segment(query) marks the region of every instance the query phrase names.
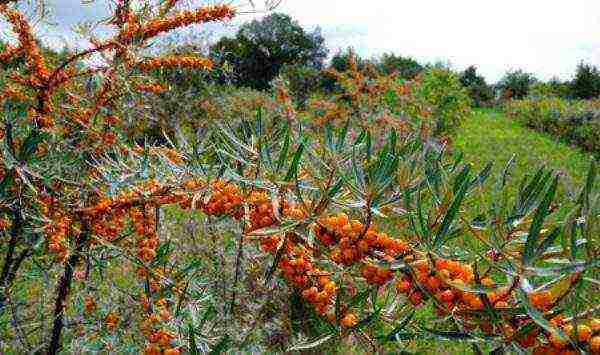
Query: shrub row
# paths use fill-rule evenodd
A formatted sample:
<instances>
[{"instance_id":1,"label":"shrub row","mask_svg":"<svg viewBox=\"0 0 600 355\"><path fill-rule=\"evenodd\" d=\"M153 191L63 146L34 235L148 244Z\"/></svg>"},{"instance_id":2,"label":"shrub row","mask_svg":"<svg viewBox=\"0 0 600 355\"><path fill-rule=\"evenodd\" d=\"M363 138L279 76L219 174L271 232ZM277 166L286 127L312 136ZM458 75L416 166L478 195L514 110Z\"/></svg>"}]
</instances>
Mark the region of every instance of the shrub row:
<instances>
[{"instance_id":1,"label":"shrub row","mask_svg":"<svg viewBox=\"0 0 600 355\"><path fill-rule=\"evenodd\" d=\"M555 97L543 97L535 99L514 100L506 103L504 109L509 116L536 130L549 133L596 154L600 153L600 101L570 101Z\"/></svg>"}]
</instances>

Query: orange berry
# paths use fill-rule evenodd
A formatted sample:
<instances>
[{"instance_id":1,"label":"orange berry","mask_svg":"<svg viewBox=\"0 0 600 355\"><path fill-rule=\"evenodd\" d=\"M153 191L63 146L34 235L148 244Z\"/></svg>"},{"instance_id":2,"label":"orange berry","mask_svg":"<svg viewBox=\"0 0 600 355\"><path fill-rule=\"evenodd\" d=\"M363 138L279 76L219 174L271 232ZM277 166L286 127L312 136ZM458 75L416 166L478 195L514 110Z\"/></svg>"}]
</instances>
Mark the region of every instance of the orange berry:
<instances>
[{"instance_id":1,"label":"orange berry","mask_svg":"<svg viewBox=\"0 0 600 355\"><path fill-rule=\"evenodd\" d=\"M519 340L519 344L524 348L528 348L531 347L535 344L537 336L535 333L532 332L527 334Z\"/></svg>"},{"instance_id":2,"label":"orange berry","mask_svg":"<svg viewBox=\"0 0 600 355\"><path fill-rule=\"evenodd\" d=\"M600 332L600 319L595 318L590 321L590 326L593 332Z\"/></svg>"},{"instance_id":3,"label":"orange berry","mask_svg":"<svg viewBox=\"0 0 600 355\"><path fill-rule=\"evenodd\" d=\"M427 285L428 285L430 289L434 291L438 289L441 285L441 282L439 278L435 276L430 276L428 279Z\"/></svg>"},{"instance_id":4,"label":"orange berry","mask_svg":"<svg viewBox=\"0 0 600 355\"><path fill-rule=\"evenodd\" d=\"M341 321L342 326L346 327L347 328L352 327L358 323L358 319L356 315L352 313L347 313Z\"/></svg>"},{"instance_id":5,"label":"orange berry","mask_svg":"<svg viewBox=\"0 0 600 355\"><path fill-rule=\"evenodd\" d=\"M563 333L564 332L567 336L571 336L573 334L574 330L574 328L572 324L566 324L562 326Z\"/></svg>"},{"instance_id":6,"label":"orange berry","mask_svg":"<svg viewBox=\"0 0 600 355\"><path fill-rule=\"evenodd\" d=\"M429 271L429 265L427 261L428 260L418 260L412 265L416 270L422 273L428 273Z\"/></svg>"},{"instance_id":7,"label":"orange berry","mask_svg":"<svg viewBox=\"0 0 600 355\"><path fill-rule=\"evenodd\" d=\"M558 335L554 334L551 334L548 340L555 349L560 349L558 350L564 349L567 345L567 340L565 339L561 339Z\"/></svg>"},{"instance_id":8,"label":"orange berry","mask_svg":"<svg viewBox=\"0 0 600 355\"><path fill-rule=\"evenodd\" d=\"M441 271L442 270L448 270L449 268L449 261L444 259L438 259L435 261L436 267L437 269Z\"/></svg>"},{"instance_id":9,"label":"orange berry","mask_svg":"<svg viewBox=\"0 0 600 355\"><path fill-rule=\"evenodd\" d=\"M408 292L411 288L412 285L411 284L409 281L405 281L401 280L396 283L396 288L399 293L404 293Z\"/></svg>"},{"instance_id":10,"label":"orange berry","mask_svg":"<svg viewBox=\"0 0 600 355\"><path fill-rule=\"evenodd\" d=\"M453 301L455 297L455 295L453 291L449 289L444 291L443 291L440 296L441 300L448 303Z\"/></svg>"},{"instance_id":11,"label":"orange berry","mask_svg":"<svg viewBox=\"0 0 600 355\"><path fill-rule=\"evenodd\" d=\"M488 277L481 279L480 281L482 285L488 287L492 287L494 285L494 281L490 278L486 278Z\"/></svg>"},{"instance_id":12,"label":"orange berry","mask_svg":"<svg viewBox=\"0 0 600 355\"><path fill-rule=\"evenodd\" d=\"M596 335L591 338L589 342L590 351L593 353L600 353L600 335Z\"/></svg>"},{"instance_id":13,"label":"orange berry","mask_svg":"<svg viewBox=\"0 0 600 355\"><path fill-rule=\"evenodd\" d=\"M163 354L166 355L179 355L180 353L181 352L177 349L175 348L172 348L164 350Z\"/></svg>"},{"instance_id":14,"label":"orange berry","mask_svg":"<svg viewBox=\"0 0 600 355\"><path fill-rule=\"evenodd\" d=\"M549 346L539 346L535 348L532 353L534 355L552 355L557 353L554 348L553 348Z\"/></svg>"},{"instance_id":15,"label":"orange berry","mask_svg":"<svg viewBox=\"0 0 600 355\"><path fill-rule=\"evenodd\" d=\"M160 355L161 353L161 351L159 347L155 345L150 345L146 347L144 351L144 355Z\"/></svg>"},{"instance_id":16,"label":"orange berry","mask_svg":"<svg viewBox=\"0 0 600 355\"><path fill-rule=\"evenodd\" d=\"M495 308L501 309L505 308L509 308L510 307L508 303L504 301L499 301L495 303Z\"/></svg>"},{"instance_id":17,"label":"orange berry","mask_svg":"<svg viewBox=\"0 0 600 355\"><path fill-rule=\"evenodd\" d=\"M421 303L423 298L422 294L418 291L414 291L416 292L411 293L409 297L409 301L414 305L416 306L420 304Z\"/></svg>"},{"instance_id":18,"label":"orange berry","mask_svg":"<svg viewBox=\"0 0 600 355\"><path fill-rule=\"evenodd\" d=\"M592 332L589 326L585 325L578 325L577 327L577 331L578 339L580 342L584 342L588 340L591 336Z\"/></svg>"},{"instance_id":19,"label":"orange berry","mask_svg":"<svg viewBox=\"0 0 600 355\"><path fill-rule=\"evenodd\" d=\"M324 288L324 291L329 294L332 295L335 293L337 288L335 283L331 281L326 284Z\"/></svg>"}]
</instances>

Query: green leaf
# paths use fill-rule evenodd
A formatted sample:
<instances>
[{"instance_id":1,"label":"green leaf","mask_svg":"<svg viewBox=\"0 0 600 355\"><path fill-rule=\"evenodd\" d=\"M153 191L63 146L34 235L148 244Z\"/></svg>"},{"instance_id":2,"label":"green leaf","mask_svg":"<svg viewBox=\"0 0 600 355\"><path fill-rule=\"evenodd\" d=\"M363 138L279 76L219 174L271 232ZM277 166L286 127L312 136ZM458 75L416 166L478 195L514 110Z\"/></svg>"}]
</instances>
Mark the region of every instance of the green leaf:
<instances>
[{"instance_id":1,"label":"green leaf","mask_svg":"<svg viewBox=\"0 0 600 355\"><path fill-rule=\"evenodd\" d=\"M405 327L409 324L413 317L415 313L415 309L413 308L401 319L391 332L384 336L382 337L386 341L392 341L397 340L397 334L404 330Z\"/></svg>"},{"instance_id":2,"label":"green leaf","mask_svg":"<svg viewBox=\"0 0 600 355\"><path fill-rule=\"evenodd\" d=\"M207 321L213 319L216 314L216 310L212 304L210 304L205 311L199 323L197 328L201 331Z\"/></svg>"},{"instance_id":3,"label":"green leaf","mask_svg":"<svg viewBox=\"0 0 600 355\"><path fill-rule=\"evenodd\" d=\"M198 353L196 341L195 336L195 332L191 324L188 324L188 339L189 349L190 355L198 355Z\"/></svg>"},{"instance_id":4,"label":"green leaf","mask_svg":"<svg viewBox=\"0 0 600 355\"><path fill-rule=\"evenodd\" d=\"M376 310L360 321L350 329L354 330L358 330L363 328L369 325L379 318L378 317L381 313L382 308L378 307Z\"/></svg>"},{"instance_id":5,"label":"green leaf","mask_svg":"<svg viewBox=\"0 0 600 355\"><path fill-rule=\"evenodd\" d=\"M587 176L586 183L579 196L578 200L578 204L582 204L586 206L590 206L589 196L593 188L597 173L597 163L592 160Z\"/></svg>"},{"instance_id":6,"label":"green leaf","mask_svg":"<svg viewBox=\"0 0 600 355\"><path fill-rule=\"evenodd\" d=\"M515 163L516 154L513 154L510 159L505 166L502 173L501 188L505 187L511 170Z\"/></svg>"},{"instance_id":7,"label":"green leaf","mask_svg":"<svg viewBox=\"0 0 600 355\"><path fill-rule=\"evenodd\" d=\"M439 231L435 237L434 244L435 247L438 248L442 245L446 236L450 230L451 225L458 213L460 207L468 189L469 185L467 182L468 178L468 173L466 174L460 174L463 175L462 185L455 196L453 201L445 215L443 220Z\"/></svg>"},{"instance_id":8,"label":"green leaf","mask_svg":"<svg viewBox=\"0 0 600 355\"><path fill-rule=\"evenodd\" d=\"M230 338L228 334L225 334L212 350L211 350L209 354L214 355L222 354L226 352L229 348L231 339Z\"/></svg>"},{"instance_id":9,"label":"green leaf","mask_svg":"<svg viewBox=\"0 0 600 355\"><path fill-rule=\"evenodd\" d=\"M302 223L301 221L292 220L288 220L277 226L273 227L267 227L256 230L248 234L250 236L268 236L278 234L282 234L288 231L293 229Z\"/></svg>"},{"instance_id":10,"label":"green leaf","mask_svg":"<svg viewBox=\"0 0 600 355\"><path fill-rule=\"evenodd\" d=\"M526 292L522 288L518 288L517 296L521 302L520 303L524 306L526 311L533 321L545 330L552 334L556 334L563 339L568 339L562 331L544 318L543 314L534 307L530 302Z\"/></svg>"},{"instance_id":11,"label":"green leaf","mask_svg":"<svg viewBox=\"0 0 600 355\"><path fill-rule=\"evenodd\" d=\"M165 261L169 254L171 250L170 249L171 242L170 240L165 243L161 244L156 253L156 256L152 263L155 265L161 264L164 260Z\"/></svg>"},{"instance_id":12,"label":"green leaf","mask_svg":"<svg viewBox=\"0 0 600 355\"><path fill-rule=\"evenodd\" d=\"M458 175L456 176L454 184L453 189L454 194L457 194L460 190L468 176L470 171L470 165L466 164L464 167Z\"/></svg>"},{"instance_id":13,"label":"green leaf","mask_svg":"<svg viewBox=\"0 0 600 355\"><path fill-rule=\"evenodd\" d=\"M349 301L346 308L348 309L354 307L358 307L362 306L369 296L373 291L373 289L369 288L367 289L362 291L353 296Z\"/></svg>"},{"instance_id":14,"label":"green leaf","mask_svg":"<svg viewBox=\"0 0 600 355\"><path fill-rule=\"evenodd\" d=\"M540 245L536 250L535 258L536 256L536 258L542 255L554 242L561 234L562 230L562 228L558 227L556 227L551 233L546 236Z\"/></svg>"},{"instance_id":15,"label":"green leaf","mask_svg":"<svg viewBox=\"0 0 600 355\"><path fill-rule=\"evenodd\" d=\"M478 184L481 185L488 179L491 174L493 166L493 162L489 162L481 171L476 178L472 181L471 186L474 186Z\"/></svg>"},{"instance_id":16,"label":"green leaf","mask_svg":"<svg viewBox=\"0 0 600 355\"><path fill-rule=\"evenodd\" d=\"M287 349L288 352L294 351L298 351L311 349L319 346L327 342L332 339L335 335L333 334L325 334L325 335L318 337L318 338L303 342L297 344Z\"/></svg>"},{"instance_id":17,"label":"green leaf","mask_svg":"<svg viewBox=\"0 0 600 355\"><path fill-rule=\"evenodd\" d=\"M335 150L338 152L340 152L344 146L348 132L350 123L350 119L348 119L345 124L343 128L340 131L338 135L338 139L336 143Z\"/></svg>"},{"instance_id":18,"label":"green leaf","mask_svg":"<svg viewBox=\"0 0 600 355\"><path fill-rule=\"evenodd\" d=\"M440 331L438 330L424 329L432 335L434 339L438 340L447 341L456 341L472 343L476 343L492 341L499 341L502 339L499 337L488 336L481 334L472 333L468 333L453 331Z\"/></svg>"},{"instance_id":19,"label":"green leaf","mask_svg":"<svg viewBox=\"0 0 600 355\"><path fill-rule=\"evenodd\" d=\"M528 234L523 255L523 263L527 266L532 264L538 240L544 221L549 213L549 207L554 198L558 183L558 176L556 176L547 191L542 201L539 206L535 215Z\"/></svg>"},{"instance_id":20,"label":"green leaf","mask_svg":"<svg viewBox=\"0 0 600 355\"><path fill-rule=\"evenodd\" d=\"M292 162L290 166L284 181L288 182L292 180L297 174L300 162L300 159L303 152L304 151L306 143L304 139L300 144L295 153L293 157Z\"/></svg>"},{"instance_id":21,"label":"green leaf","mask_svg":"<svg viewBox=\"0 0 600 355\"><path fill-rule=\"evenodd\" d=\"M284 234L284 239L283 241L277 250L273 262L267 271L265 275L265 284L267 284L271 279L283 255L287 241L287 238Z\"/></svg>"},{"instance_id":22,"label":"green leaf","mask_svg":"<svg viewBox=\"0 0 600 355\"><path fill-rule=\"evenodd\" d=\"M278 173L281 170L285 163L287 159L288 152L291 138L290 137L290 132L289 125L286 130L286 133L282 148L279 155L277 162L276 169Z\"/></svg>"}]
</instances>

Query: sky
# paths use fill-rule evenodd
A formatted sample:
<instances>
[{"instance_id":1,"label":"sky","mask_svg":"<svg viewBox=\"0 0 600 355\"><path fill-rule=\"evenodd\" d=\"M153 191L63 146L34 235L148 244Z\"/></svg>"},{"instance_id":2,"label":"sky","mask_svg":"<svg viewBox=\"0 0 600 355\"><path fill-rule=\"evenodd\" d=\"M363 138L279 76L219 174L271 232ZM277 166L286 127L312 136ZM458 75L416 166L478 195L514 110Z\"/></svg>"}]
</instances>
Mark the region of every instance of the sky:
<instances>
[{"instance_id":1,"label":"sky","mask_svg":"<svg viewBox=\"0 0 600 355\"><path fill-rule=\"evenodd\" d=\"M450 62L453 67L460 70L474 63L490 83L498 80L507 70L522 69L546 80L554 76L564 79L571 78L578 63L583 61L600 66L600 0L410 0L284 0L276 10L289 14L309 31L320 25L328 46L332 52L352 46L361 56L372 57L387 52L411 56L422 62ZM59 25L53 26L40 25L36 27L51 43L77 43L77 37L68 36L71 26L84 20L106 16L105 0L82 4L81 0L50 0L51 19ZM241 15L237 21L246 21L262 14ZM231 32L231 28L213 27L212 33ZM0 23L0 35L6 34L6 26Z\"/></svg>"}]
</instances>

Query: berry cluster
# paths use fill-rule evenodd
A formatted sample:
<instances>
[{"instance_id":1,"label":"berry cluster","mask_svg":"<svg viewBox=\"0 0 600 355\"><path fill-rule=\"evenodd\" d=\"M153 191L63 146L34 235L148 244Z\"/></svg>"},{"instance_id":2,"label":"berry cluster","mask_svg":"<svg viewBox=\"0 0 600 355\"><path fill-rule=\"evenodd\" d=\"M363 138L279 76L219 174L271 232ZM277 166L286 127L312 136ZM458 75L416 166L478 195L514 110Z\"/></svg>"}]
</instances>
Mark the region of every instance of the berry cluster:
<instances>
[{"instance_id":1,"label":"berry cluster","mask_svg":"<svg viewBox=\"0 0 600 355\"><path fill-rule=\"evenodd\" d=\"M153 94L159 94L164 92L168 89L166 87L160 84L154 83L150 83L152 84L137 84L136 87L138 91Z\"/></svg>"},{"instance_id":2,"label":"berry cluster","mask_svg":"<svg viewBox=\"0 0 600 355\"><path fill-rule=\"evenodd\" d=\"M72 231L72 219L56 207L56 200L51 196L47 195L40 198L40 208L43 214L50 222L45 225L44 230L49 250L56 255L59 261L65 261L69 253L68 248L68 237Z\"/></svg>"},{"instance_id":3,"label":"berry cluster","mask_svg":"<svg viewBox=\"0 0 600 355\"><path fill-rule=\"evenodd\" d=\"M371 225L367 230L361 221L355 220L349 220L348 214L340 213L336 215L320 219L315 229L316 236L322 244L326 246L332 246L338 244L339 246L331 251L331 258L334 262L348 266L360 261L366 256L370 255L376 250L382 252L390 258L394 258L399 255L407 253L411 249L406 242L391 238L385 233L378 233Z\"/></svg>"},{"instance_id":4,"label":"berry cluster","mask_svg":"<svg viewBox=\"0 0 600 355\"><path fill-rule=\"evenodd\" d=\"M109 312L105 318L105 319L104 323L108 331L114 331L117 327L120 321L120 316L115 312Z\"/></svg>"},{"instance_id":5,"label":"berry cluster","mask_svg":"<svg viewBox=\"0 0 600 355\"><path fill-rule=\"evenodd\" d=\"M323 271L316 267L310 256L301 248L297 246L296 251L289 251L293 248L286 249L286 255L282 257L279 266L282 271L283 277L296 287L301 290L302 297L308 301L314 306L317 313L322 315L326 314L329 310L337 291L337 287L336 283L332 281L327 272Z\"/></svg>"},{"instance_id":6,"label":"berry cluster","mask_svg":"<svg viewBox=\"0 0 600 355\"><path fill-rule=\"evenodd\" d=\"M576 325L569 322L561 315L552 318L551 323L560 328L569 339L562 338L556 334L547 334L549 344L546 346L541 346L535 350L539 353L543 350L548 354L559 354L576 353L575 349L572 348L571 344L576 344L583 349L587 348L591 354L600 354L600 319L594 318L586 321L579 320Z\"/></svg>"},{"instance_id":7,"label":"berry cluster","mask_svg":"<svg viewBox=\"0 0 600 355\"><path fill-rule=\"evenodd\" d=\"M272 201L265 191L252 191L249 195L246 200L250 207L249 224L246 225L246 232L250 232L273 225L275 222L275 218Z\"/></svg>"},{"instance_id":8,"label":"berry cluster","mask_svg":"<svg viewBox=\"0 0 600 355\"><path fill-rule=\"evenodd\" d=\"M128 26L126 26L120 35L122 41L127 41L137 37L143 40L151 38L161 33L169 31L173 29L182 27L194 24L203 23L214 21L221 21L231 19L235 14L234 9L226 5L215 5L213 6L204 6L194 10L190 10L182 11L171 16L154 20L144 25L140 25L135 21L128 21Z\"/></svg>"},{"instance_id":9,"label":"berry cluster","mask_svg":"<svg viewBox=\"0 0 600 355\"><path fill-rule=\"evenodd\" d=\"M242 212L240 208L243 202L243 198L239 189L237 186L224 180L218 180L212 184L212 193L206 203L202 203L201 207L202 211L208 215L214 215L218 216L225 215L232 215L237 218L241 217Z\"/></svg>"},{"instance_id":10,"label":"berry cluster","mask_svg":"<svg viewBox=\"0 0 600 355\"><path fill-rule=\"evenodd\" d=\"M204 70L208 70L212 69L213 65L213 61L207 58L184 56L166 56L168 57L155 58L143 61L139 64L139 68L144 71L149 71L160 68L171 67L187 68Z\"/></svg>"}]
</instances>

